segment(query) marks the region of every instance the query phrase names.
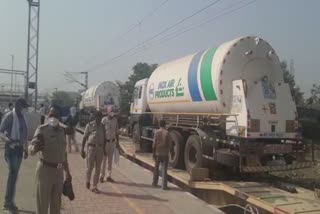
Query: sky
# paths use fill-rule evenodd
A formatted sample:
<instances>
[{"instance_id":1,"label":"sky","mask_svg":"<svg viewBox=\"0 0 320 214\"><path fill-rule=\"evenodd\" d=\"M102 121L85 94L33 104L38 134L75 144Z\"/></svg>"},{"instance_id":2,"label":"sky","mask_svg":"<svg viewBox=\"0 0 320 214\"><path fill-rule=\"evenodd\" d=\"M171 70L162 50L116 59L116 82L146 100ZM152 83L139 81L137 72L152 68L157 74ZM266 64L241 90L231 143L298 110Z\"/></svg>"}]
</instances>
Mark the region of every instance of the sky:
<instances>
[{"instance_id":1,"label":"sky","mask_svg":"<svg viewBox=\"0 0 320 214\"><path fill-rule=\"evenodd\" d=\"M231 9L253 2L249 0L222 0L194 16L171 28L176 23L193 14L216 0L94 0L49 0L41 0L39 54L39 90L44 93L55 89L62 90L75 91L82 88L78 84L69 82L63 75L64 72L74 72L89 71L89 87L104 81L126 81L131 73L133 65L138 62L156 63L161 64L210 47L217 47L224 42L245 35L255 35L267 40L273 47L281 59L289 62L293 58L296 82L308 96L312 84L319 84L320 74L320 41L319 13L320 1L316 0L258 0L238 10L225 15L220 15L222 11L226 12ZM0 68L11 68L11 55L14 55L14 69L26 70L28 5L26 0L0 0ZM213 18L215 20L174 37L174 35L202 22ZM10 83L10 76L1 74L0 83ZM170 30L145 43L143 42L169 28ZM134 49L126 55L122 54L142 43L141 49ZM18 77L18 84L23 84L23 79ZM82 81L83 77L78 75L74 77Z\"/></svg>"}]
</instances>

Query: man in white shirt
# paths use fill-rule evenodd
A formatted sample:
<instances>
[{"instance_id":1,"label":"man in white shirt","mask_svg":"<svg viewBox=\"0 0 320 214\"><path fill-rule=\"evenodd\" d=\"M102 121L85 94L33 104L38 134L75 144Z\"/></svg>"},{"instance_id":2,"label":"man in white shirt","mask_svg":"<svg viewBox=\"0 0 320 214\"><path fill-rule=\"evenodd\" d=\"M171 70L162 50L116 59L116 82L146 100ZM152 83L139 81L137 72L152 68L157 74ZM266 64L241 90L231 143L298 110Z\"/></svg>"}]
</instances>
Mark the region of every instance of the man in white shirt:
<instances>
[{"instance_id":1,"label":"man in white shirt","mask_svg":"<svg viewBox=\"0 0 320 214\"><path fill-rule=\"evenodd\" d=\"M8 107L4 110L4 114L8 113L8 112L12 111L13 107L13 103L10 102L8 105Z\"/></svg>"}]
</instances>

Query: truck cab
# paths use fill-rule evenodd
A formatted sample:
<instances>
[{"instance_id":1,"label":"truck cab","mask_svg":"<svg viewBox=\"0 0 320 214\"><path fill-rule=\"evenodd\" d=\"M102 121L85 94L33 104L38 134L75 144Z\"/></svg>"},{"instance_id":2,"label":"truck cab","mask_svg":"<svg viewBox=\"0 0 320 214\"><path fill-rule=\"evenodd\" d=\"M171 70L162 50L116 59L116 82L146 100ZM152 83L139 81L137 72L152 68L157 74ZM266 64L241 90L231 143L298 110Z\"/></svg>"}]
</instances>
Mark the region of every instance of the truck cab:
<instances>
[{"instance_id":1,"label":"truck cab","mask_svg":"<svg viewBox=\"0 0 320 214\"><path fill-rule=\"evenodd\" d=\"M141 114L147 110L147 103L146 92L147 88L148 78L146 78L136 82L133 94L133 96L130 108L130 114L133 115L137 114Z\"/></svg>"}]
</instances>

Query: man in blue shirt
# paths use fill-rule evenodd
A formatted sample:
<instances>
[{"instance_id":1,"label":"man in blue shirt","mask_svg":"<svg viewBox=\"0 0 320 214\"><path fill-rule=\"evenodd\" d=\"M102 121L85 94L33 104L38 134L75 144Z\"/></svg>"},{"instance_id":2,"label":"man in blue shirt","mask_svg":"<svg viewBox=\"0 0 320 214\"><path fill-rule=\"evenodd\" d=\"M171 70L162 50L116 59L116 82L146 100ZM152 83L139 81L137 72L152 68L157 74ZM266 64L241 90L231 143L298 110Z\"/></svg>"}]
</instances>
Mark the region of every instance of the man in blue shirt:
<instances>
[{"instance_id":1,"label":"man in blue shirt","mask_svg":"<svg viewBox=\"0 0 320 214\"><path fill-rule=\"evenodd\" d=\"M26 160L28 155L28 151L27 138L28 133L26 121L24 117L24 113L29 106L24 98L19 98L15 104L15 108L11 111L5 114L0 126L0 135L1 139L5 142L5 152L4 156L9 168L9 172L5 197L4 208L6 210L14 212L18 210L17 206L15 204L14 199L16 187L16 183L23 155Z\"/></svg>"}]
</instances>

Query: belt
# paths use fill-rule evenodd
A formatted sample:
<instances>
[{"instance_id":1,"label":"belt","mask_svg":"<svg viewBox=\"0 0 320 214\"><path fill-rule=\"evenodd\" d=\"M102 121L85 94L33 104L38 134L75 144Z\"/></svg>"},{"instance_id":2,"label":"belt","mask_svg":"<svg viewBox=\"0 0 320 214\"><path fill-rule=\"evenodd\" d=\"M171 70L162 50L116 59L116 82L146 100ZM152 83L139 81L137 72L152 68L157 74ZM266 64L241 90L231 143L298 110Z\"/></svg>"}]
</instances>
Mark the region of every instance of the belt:
<instances>
[{"instance_id":1,"label":"belt","mask_svg":"<svg viewBox=\"0 0 320 214\"><path fill-rule=\"evenodd\" d=\"M40 162L44 165L52 168L61 169L63 168L63 163L56 163L48 162L42 159L40 159Z\"/></svg>"},{"instance_id":2,"label":"belt","mask_svg":"<svg viewBox=\"0 0 320 214\"><path fill-rule=\"evenodd\" d=\"M100 146L101 147L103 145L99 144L89 144L87 145L93 147Z\"/></svg>"},{"instance_id":3,"label":"belt","mask_svg":"<svg viewBox=\"0 0 320 214\"><path fill-rule=\"evenodd\" d=\"M107 139L106 142L115 142L115 139L109 140L111 139Z\"/></svg>"}]
</instances>

